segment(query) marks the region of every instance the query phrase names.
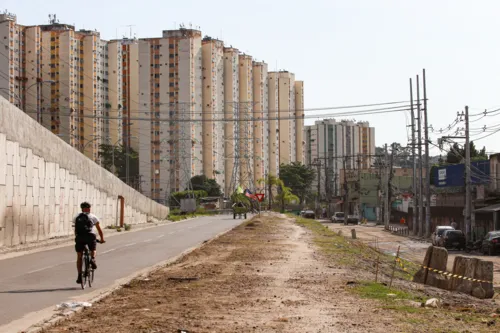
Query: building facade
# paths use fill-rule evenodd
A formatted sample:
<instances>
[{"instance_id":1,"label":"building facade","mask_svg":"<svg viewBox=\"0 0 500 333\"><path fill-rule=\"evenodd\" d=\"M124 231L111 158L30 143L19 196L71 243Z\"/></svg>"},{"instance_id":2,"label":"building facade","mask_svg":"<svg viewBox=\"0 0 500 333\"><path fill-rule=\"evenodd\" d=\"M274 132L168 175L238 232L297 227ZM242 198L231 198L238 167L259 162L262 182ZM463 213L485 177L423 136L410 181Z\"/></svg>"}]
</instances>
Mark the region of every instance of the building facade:
<instances>
[{"instance_id":1,"label":"building facade","mask_svg":"<svg viewBox=\"0 0 500 333\"><path fill-rule=\"evenodd\" d=\"M232 193L237 185L238 171L235 167L237 154L236 150L237 146L236 137L237 133L235 120L238 119L239 91L239 51L234 48L224 48L224 116L225 120L224 125L224 161L225 159L224 173L225 183L224 192L227 197Z\"/></svg>"},{"instance_id":2,"label":"building facade","mask_svg":"<svg viewBox=\"0 0 500 333\"><path fill-rule=\"evenodd\" d=\"M203 106L202 110L203 126L203 136L202 140L203 146L203 173L207 178L216 179L217 183L223 188L225 187L224 166L224 83L224 47L222 41L207 37L202 40L202 57L203 65L202 69L203 81Z\"/></svg>"},{"instance_id":3,"label":"building facade","mask_svg":"<svg viewBox=\"0 0 500 333\"><path fill-rule=\"evenodd\" d=\"M320 121L316 121L314 125L306 126L304 130L305 156L305 165L314 165L318 170L317 174L320 178L320 197L325 199L329 196L338 196L342 194L339 173L341 169L366 169L370 167L374 158L375 150L375 129L369 126L368 122L356 122L344 120L339 122L334 119L327 119Z\"/></svg>"},{"instance_id":4,"label":"building facade","mask_svg":"<svg viewBox=\"0 0 500 333\"><path fill-rule=\"evenodd\" d=\"M139 172L143 178L143 191L159 202L165 202L171 192L182 191L189 188L189 181L191 177L202 174L203 167L202 144L202 54L201 31L184 29L163 31L163 37L143 39L139 40L139 107L141 115L148 117L151 121L140 121L139 130L139 153L140 167Z\"/></svg>"},{"instance_id":5,"label":"building facade","mask_svg":"<svg viewBox=\"0 0 500 333\"><path fill-rule=\"evenodd\" d=\"M96 162L101 163L99 153L102 144L122 147L138 152L141 189L144 194L160 202L165 202L172 192L190 189L190 177L202 174L215 179L221 185L226 196L230 196L238 185L254 190L259 187L258 182L268 175L279 176L279 164L304 161L304 97L303 82L295 80L295 75L287 71L269 72L267 64L260 62L232 47L225 47L222 41L207 37L203 39L199 30L183 28L163 31L162 36L158 38L103 40L99 32L92 30L75 30L74 26L61 23L51 14L49 24L26 26L18 24L15 14L3 13L0 17L0 95L36 119L49 130ZM137 175L135 171L123 179L130 184Z\"/></svg>"},{"instance_id":6,"label":"building facade","mask_svg":"<svg viewBox=\"0 0 500 333\"><path fill-rule=\"evenodd\" d=\"M262 187L259 181L265 178L269 164L269 139L267 134L269 130L269 124L268 120L269 114L268 109L269 105L268 96L268 65L264 62L253 62L253 104L254 110L252 127L253 129L253 162L254 184L258 187Z\"/></svg>"}]
</instances>

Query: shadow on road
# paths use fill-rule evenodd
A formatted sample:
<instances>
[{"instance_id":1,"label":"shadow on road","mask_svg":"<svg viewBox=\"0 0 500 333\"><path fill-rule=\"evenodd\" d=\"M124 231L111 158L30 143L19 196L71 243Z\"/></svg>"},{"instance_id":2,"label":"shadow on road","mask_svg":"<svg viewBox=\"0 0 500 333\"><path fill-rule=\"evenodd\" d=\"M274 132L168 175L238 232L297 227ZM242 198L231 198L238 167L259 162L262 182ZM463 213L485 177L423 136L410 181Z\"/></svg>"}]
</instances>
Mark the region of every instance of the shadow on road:
<instances>
[{"instance_id":1,"label":"shadow on road","mask_svg":"<svg viewBox=\"0 0 500 333\"><path fill-rule=\"evenodd\" d=\"M77 287L71 287L69 288L64 288L44 289L30 289L18 290L4 291L0 291L0 294L14 294L33 293L38 293L51 292L66 291L70 291L81 290L81 288Z\"/></svg>"}]
</instances>

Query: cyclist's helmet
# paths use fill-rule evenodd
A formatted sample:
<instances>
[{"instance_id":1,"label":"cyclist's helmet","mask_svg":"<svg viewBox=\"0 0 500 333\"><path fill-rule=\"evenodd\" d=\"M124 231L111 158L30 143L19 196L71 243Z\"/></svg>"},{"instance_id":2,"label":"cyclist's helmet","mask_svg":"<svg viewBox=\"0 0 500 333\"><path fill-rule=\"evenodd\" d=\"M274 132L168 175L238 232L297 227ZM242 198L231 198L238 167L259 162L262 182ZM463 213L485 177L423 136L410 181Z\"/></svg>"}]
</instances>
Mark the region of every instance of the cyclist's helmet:
<instances>
[{"instance_id":1,"label":"cyclist's helmet","mask_svg":"<svg viewBox=\"0 0 500 333\"><path fill-rule=\"evenodd\" d=\"M81 203L80 208L81 206L81 209L91 208L91 207L90 203L86 202L82 202L84 203Z\"/></svg>"}]
</instances>

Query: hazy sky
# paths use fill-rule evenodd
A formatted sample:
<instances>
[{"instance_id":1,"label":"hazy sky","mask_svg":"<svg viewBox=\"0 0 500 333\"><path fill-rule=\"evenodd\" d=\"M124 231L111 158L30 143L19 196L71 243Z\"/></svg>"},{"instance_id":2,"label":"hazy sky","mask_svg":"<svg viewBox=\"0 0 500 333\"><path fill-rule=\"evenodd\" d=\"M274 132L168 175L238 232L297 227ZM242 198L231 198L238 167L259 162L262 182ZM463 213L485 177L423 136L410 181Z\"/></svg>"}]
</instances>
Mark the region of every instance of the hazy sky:
<instances>
[{"instance_id":1,"label":"hazy sky","mask_svg":"<svg viewBox=\"0 0 500 333\"><path fill-rule=\"evenodd\" d=\"M133 25L133 33L139 38L161 36L162 30L175 28L180 24L200 26L203 34L223 39L225 43L268 63L270 70L285 69L295 73L297 80L305 80L305 108L353 105L409 100L409 79L426 67L429 104L429 119L435 130L454 122L456 112L469 105L472 114L500 106L500 48L499 44L500 22L500 1L496 0L323 0L298 1L294 0L257 0L246 2L226 0L184 0L180 1L124 0L91 0L79 1L45 0L2 0L0 7L18 15L18 23L29 25L48 23L48 14L56 14L62 23L75 24L77 29L97 29L105 40L130 35L128 25ZM396 141L406 144L409 114L401 113L356 117L356 120L368 120L376 129L376 146ZM487 151L500 151L500 132L477 142L476 146L486 145ZM470 124L473 129L500 124L500 113L498 116L486 117ZM481 133L475 130L473 139L492 132ZM434 143L438 135L430 133Z\"/></svg>"}]
</instances>

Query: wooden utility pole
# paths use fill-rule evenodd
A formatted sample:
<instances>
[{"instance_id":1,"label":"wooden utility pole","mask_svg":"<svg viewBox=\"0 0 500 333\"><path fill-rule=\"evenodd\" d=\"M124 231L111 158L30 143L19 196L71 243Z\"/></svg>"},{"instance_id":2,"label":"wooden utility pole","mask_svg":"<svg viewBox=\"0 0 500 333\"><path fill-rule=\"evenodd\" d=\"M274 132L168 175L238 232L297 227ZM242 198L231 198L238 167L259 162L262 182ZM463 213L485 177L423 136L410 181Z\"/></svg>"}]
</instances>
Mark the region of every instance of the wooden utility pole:
<instances>
[{"instance_id":1,"label":"wooden utility pole","mask_svg":"<svg viewBox=\"0 0 500 333\"><path fill-rule=\"evenodd\" d=\"M425 152L425 175L426 173L425 182L426 210L425 211L425 237L430 239L431 233L431 204L430 181L430 176L429 153L429 144L428 121L427 96L426 91L426 73L424 68L423 70L423 82L424 114Z\"/></svg>"},{"instance_id":2,"label":"wooden utility pole","mask_svg":"<svg viewBox=\"0 0 500 333\"><path fill-rule=\"evenodd\" d=\"M412 137L411 141L412 159L413 170L412 175L412 199L413 203L412 214L412 233L414 237L417 233L417 225L418 227L417 218L417 197L416 192L417 194L416 171L416 164L415 147L416 143L415 136L415 116L413 100L413 91L412 78L409 79L410 85L410 89L411 111L411 125Z\"/></svg>"}]
</instances>

